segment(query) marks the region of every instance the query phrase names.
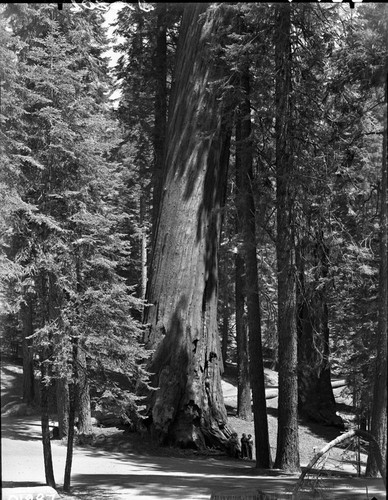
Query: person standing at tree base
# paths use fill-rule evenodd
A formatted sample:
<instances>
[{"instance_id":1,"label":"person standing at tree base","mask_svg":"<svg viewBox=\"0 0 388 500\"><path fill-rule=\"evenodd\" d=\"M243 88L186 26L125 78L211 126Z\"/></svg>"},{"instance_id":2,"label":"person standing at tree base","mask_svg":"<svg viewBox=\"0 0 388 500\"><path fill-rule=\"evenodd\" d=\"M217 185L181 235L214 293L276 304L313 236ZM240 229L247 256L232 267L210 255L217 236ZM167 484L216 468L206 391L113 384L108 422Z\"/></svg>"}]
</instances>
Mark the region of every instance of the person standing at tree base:
<instances>
[{"instance_id":1,"label":"person standing at tree base","mask_svg":"<svg viewBox=\"0 0 388 500\"><path fill-rule=\"evenodd\" d=\"M248 459L252 460L253 456L253 439L251 434L248 434L247 441L246 440L247 450L247 455Z\"/></svg>"},{"instance_id":2,"label":"person standing at tree base","mask_svg":"<svg viewBox=\"0 0 388 500\"><path fill-rule=\"evenodd\" d=\"M237 433L233 432L228 442L228 453L231 457L236 458L240 458L241 454L240 446Z\"/></svg>"},{"instance_id":3,"label":"person standing at tree base","mask_svg":"<svg viewBox=\"0 0 388 500\"><path fill-rule=\"evenodd\" d=\"M248 457L248 446L247 437L245 433L243 433L241 439L241 458L243 459L247 459Z\"/></svg>"}]
</instances>

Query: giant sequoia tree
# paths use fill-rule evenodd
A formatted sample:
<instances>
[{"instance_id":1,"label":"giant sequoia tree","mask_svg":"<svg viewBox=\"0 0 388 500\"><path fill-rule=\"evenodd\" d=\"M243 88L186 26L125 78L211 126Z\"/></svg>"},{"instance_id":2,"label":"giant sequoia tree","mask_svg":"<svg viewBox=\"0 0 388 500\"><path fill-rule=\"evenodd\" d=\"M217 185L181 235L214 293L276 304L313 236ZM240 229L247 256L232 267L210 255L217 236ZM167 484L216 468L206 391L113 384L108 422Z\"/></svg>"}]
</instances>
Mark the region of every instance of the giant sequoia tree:
<instances>
[{"instance_id":1,"label":"giant sequoia tree","mask_svg":"<svg viewBox=\"0 0 388 500\"><path fill-rule=\"evenodd\" d=\"M208 42L220 23L218 8L214 10L203 4L190 4L185 9L182 21L175 75L175 86L171 100L167 136L163 188L157 223L148 296L149 306L146 319L149 329L145 339L146 345L154 351L149 369L153 374L153 385L160 388L150 394L148 403L150 422L154 432L161 442L170 442L185 446L202 447L206 445L223 444L227 436L227 419L221 388L221 372L222 364L216 320L217 294L217 252L220 230L220 207L223 201L226 171L220 168L230 144L222 119L222 106L214 87L209 88L221 76L209 50Z\"/></svg>"}]
</instances>

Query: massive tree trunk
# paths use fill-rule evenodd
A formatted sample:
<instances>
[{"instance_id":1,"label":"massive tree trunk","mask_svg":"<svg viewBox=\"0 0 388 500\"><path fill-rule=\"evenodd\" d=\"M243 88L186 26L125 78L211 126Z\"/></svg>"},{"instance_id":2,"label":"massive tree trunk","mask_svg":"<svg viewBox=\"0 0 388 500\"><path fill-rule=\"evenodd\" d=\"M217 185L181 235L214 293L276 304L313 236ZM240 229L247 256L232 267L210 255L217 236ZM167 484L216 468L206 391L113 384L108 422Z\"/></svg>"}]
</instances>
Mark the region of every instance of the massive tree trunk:
<instances>
[{"instance_id":1,"label":"massive tree trunk","mask_svg":"<svg viewBox=\"0 0 388 500\"><path fill-rule=\"evenodd\" d=\"M226 169L220 169L229 148L230 137L222 121L221 103L214 89L209 87L219 75L209 53L208 43L217 26L215 12L206 12L207 4L187 4L184 12L178 49L174 91L171 100L167 138L164 182L156 231L148 296L149 306L145 321L150 325L145 340L147 346L154 350L149 369L153 373L152 384L159 389L149 394L148 405L151 429L160 442L195 447L224 444L229 434L221 384L222 363L217 326L217 287L218 273L217 252L220 230L220 208L223 202L226 180Z\"/></svg>"},{"instance_id":2,"label":"massive tree trunk","mask_svg":"<svg viewBox=\"0 0 388 500\"><path fill-rule=\"evenodd\" d=\"M326 298L326 287L322 285L322 279L327 279L328 269L328 250L324 245L322 235L318 232L314 246L307 240L301 242L297 255L297 265L299 273L298 286L298 397L300 414L308 419L322 424L343 427L343 421L336 413L336 404L331 383L329 332L328 315L328 308ZM312 282L306 282L306 264L316 270L316 276Z\"/></svg>"},{"instance_id":3,"label":"massive tree trunk","mask_svg":"<svg viewBox=\"0 0 388 500\"><path fill-rule=\"evenodd\" d=\"M278 419L277 453L274 467L289 471L299 471L298 405L297 350L296 305L296 278L294 222L294 190L292 142L291 133L292 127L291 118L291 7L287 4L278 4L276 10L275 49L276 83L275 97L276 105L276 122L275 126L276 142L276 171L277 235L276 247L278 279L278 329L279 351L279 396Z\"/></svg>"},{"instance_id":4,"label":"massive tree trunk","mask_svg":"<svg viewBox=\"0 0 388 500\"><path fill-rule=\"evenodd\" d=\"M379 445L382 452L383 460L383 466L386 472L387 444L387 340L388 318L388 211L387 202L388 204L387 168L387 117L388 95L388 58L387 56L385 67L385 99L383 120L384 120L383 142L382 171L380 204L380 259L379 282L379 313L377 339L377 352L375 370L375 375L372 410L371 428L371 432ZM377 476L379 469L375 456L372 452L369 456L367 467L367 474L370 476Z\"/></svg>"},{"instance_id":5,"label":"massive tree trunk","mask_svg":"<svg viewBox=\"0 0 388 500\"><path fill-rule=\"evenodd\" d=\"M243 250L245 265L245 292L247 300L247 314L249 337L249 369L252 392L255 436L256 468L268 468L272 466L269 442L265 392L265 384L261 332L261 323L256 246L256 220L255 207L252 189L253 177L253 153L250 98L250 76L248 62L244 62L240 68L240 88L242 95L237 111L236 134L236 167L239 178L238 187L240 191L238 199L238 209L241 217L243 230Z\"/></svg>"}]
</instances>

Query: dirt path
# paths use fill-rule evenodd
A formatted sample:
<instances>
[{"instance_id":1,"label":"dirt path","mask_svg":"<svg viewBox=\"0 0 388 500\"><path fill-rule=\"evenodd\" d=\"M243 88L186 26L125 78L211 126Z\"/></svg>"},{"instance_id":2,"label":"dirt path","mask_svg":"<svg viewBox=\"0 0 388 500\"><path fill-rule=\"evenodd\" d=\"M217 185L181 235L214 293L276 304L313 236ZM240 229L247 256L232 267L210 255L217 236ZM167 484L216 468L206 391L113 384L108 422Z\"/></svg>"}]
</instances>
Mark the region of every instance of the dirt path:
<instances>
[{"instance_id":1,"label":"dirt path","mask_svg":"<svg viewBox=\"0 0 388 500\"><path fill-rule=\"evenodd\" d=\"M291 489L296 477L278 474L275 470L269 475L261 475L252 467L252 463L243 462L229 459L190 457L185 458L165 457L126 453L101 451L95 448L79 448L74 453L72 480L73 492L83 498L92 500L109 499L129 499L140 498L144 500L167 499L165 500L209 499L212 491L240 488L247 489L260 489L274 494L286 491ZM4 417L2 421L2 472L3 486L15 486L44 484L44 474L39 420L35 417ZM371 499L372 495L379 499L386 498L382 481L357 478L328 478L324 480L324 487L329 489L327 498L358 499L366 499L366 485ZM66 449L61 443L53 441L52 446L56 481L58 486L62 486Z\"/></svg>"},{"instance_id":2,"label":"dirt path","mask_svg":"<svg viewBox=\"0 0 388 500\"><path fill-rule=\"evenodd\" d=\"M163 455L131 446L131 434L127 440L113 441L111 448L77 447L74 452L72 482L72 492L77 498L92 500L140 499L145 500L200 500L209 499L212 491L258 489L275 494L291 490L297 476L283 475L276 471L259 471L253 468L254 463L217 457L202 457L191 454L184 456L170 456L166 450ZM2 416L1 420L2 428L1 442L2 472L3 487L45 484L39 416ZM386 498L382 480L373 480L353 477L354 475L324 479L323 486L327 491L325 496L320 498L334 498L362 500L367 499L366 486L370 499L374 496L380 500ZM2 406L20 400L21 367L2 364ZM55 476L59 490L62 486L66 451L65 446L58 441L52 441L52 447ZM236 397L236 388L226 382L223 387L226 399L230 404ZM276 385L276 379L268 384L271 389ZM302 497L311 500L311 493ZM275 421L275 415L270 422Z\"/></svg>"}]
</instances>

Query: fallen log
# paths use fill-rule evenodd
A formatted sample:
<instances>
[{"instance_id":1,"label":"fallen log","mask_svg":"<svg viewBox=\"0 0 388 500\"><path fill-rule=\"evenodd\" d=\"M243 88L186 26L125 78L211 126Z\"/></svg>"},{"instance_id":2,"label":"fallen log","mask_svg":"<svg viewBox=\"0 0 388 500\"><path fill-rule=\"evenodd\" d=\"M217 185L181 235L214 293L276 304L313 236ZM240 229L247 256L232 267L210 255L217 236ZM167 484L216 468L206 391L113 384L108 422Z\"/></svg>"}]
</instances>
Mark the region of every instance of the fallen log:
<instances>
[{"instance_id":1,"label":"fallen log","mask_svg":"<svg viewBox=\"0 0 388 500\"><path fill-rule=\"evenodd\" d=\"M368 432L355 429L353 429L339 436L330 442L319 451L311 460L307 466L302 472L292 491L292 499L298 499L298 492L303 483L305 477L323 455L338 444L351 438L357 436L371 443L372 451L374 454L378 468L384 482L385 489L386 487L386 475L385 468L379 445L378 444L373 435Z\"/></svg>"}]
</instances>

